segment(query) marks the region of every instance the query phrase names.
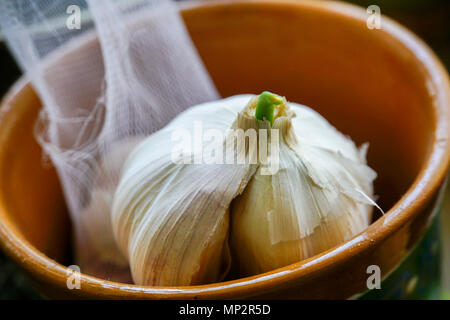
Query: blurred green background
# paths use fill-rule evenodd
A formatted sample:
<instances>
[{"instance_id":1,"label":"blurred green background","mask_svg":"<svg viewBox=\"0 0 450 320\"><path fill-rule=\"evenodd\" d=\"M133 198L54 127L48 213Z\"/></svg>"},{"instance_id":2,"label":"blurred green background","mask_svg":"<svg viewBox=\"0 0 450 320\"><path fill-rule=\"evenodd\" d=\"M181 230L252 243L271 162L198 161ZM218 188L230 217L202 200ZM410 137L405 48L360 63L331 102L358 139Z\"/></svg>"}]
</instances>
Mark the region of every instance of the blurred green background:
<instances>
[{"instance_id":1,"label":"blurred green background","mask_svg":"<svg viewBox=\"0 0 450 320\"><path fill-rule=\"evenodd\" d=\"M386 15L396 20L416 33L431 46L450 71L450 0L358 0L356 1L347 1L365 7L372 5L379 5L382 15ZM27 279L9 259L0 251L0 299L40 299L39 295L31 286ZM10 55L4 43L0 40L0 97L4 94L14 81L20 77L21 72ZM450 291L450 190L448 187L442 218L443 237L445 242L443 255L444 259L444 276L443 280L444 286ZM450 299L448 292L446 298Z\"/></svg>"}]
</instances>

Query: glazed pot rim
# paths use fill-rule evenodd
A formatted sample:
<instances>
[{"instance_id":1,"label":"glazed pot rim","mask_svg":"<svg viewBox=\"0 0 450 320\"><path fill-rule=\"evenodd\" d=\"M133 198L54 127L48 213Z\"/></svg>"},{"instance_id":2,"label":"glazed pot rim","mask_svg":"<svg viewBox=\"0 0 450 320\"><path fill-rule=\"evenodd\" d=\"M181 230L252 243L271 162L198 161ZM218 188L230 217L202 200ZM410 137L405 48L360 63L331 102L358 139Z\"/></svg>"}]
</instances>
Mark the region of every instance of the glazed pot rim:
<instances>
[{"instance_id":1,"label":"glazed pot rim","mask_svg":"<svg viewBox=\"0 0 450 320\"><path fill-rule=\"evenodd\" d=\"M254 276L223 282L204 285L183 287L153 287L119 283L101 279L84 274L80 275L82 295L94 295L100 298L129 296L129 298L166 298L177 299L202 297L207 298L218 298L233 294L250 295L253 290L262 290L271 286L275 282L281 283L300 278L308 274L318 273L331 264L335 265L348 259L387 237L391 233L400 228L418 213L442 184L446 176L450 153L450 88L449 80L446 70L428 46L404 27L383 16L383 32L397 40L408 50L412 52L424 68L430 93L434 98L433 108L434 114L434 128L431 147L416 179L399 201L382 217L370 225L366 230L344 243L310 258L275 270ZM0 220L0 244L9 255L29 272L39 275L42 280L67 289L67 278L73 271L51 259L38 250L14 230L7 228ZM194 1L181 4L182 10L200 10L213 6L254 5L297 8L306 7L316 10L321 10L365 22L367 15L360 7L340 2L326 2L283 0L274 1L264 0L215 1L207 3ZM29 83L28 79L23 76L10 90L2 102L1 113Z\"/></svg>"}]
</instances>

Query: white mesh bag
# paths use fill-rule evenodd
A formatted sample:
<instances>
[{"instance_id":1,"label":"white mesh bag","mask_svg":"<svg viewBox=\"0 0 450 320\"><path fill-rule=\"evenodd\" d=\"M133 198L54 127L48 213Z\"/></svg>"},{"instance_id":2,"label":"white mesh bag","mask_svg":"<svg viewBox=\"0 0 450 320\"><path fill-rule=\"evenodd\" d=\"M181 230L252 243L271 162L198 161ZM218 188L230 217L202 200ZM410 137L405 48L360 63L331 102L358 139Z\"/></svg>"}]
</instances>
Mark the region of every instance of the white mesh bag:
<instances>
[{"instance_id":1,"label":"white mesh bag","mask_svg":"<svg viewBox=\"0 0 450 320\"><path fill-rule=\"evenodd\" d=\"M0 26L10 48L19 64L38 93L43 103L42 111L36 125L36 137L56 168L60 179L73 224L76 262L83 272L107 279L130 282L128 263L118 250L111 230L110 209L113 193L117 185L121 167L130 150L144 137L166 125L176 114L193 105L218 99L218 94L191 41L175 3L168 0L2 0L0 4Z\"/></svg>"}]
</instances>

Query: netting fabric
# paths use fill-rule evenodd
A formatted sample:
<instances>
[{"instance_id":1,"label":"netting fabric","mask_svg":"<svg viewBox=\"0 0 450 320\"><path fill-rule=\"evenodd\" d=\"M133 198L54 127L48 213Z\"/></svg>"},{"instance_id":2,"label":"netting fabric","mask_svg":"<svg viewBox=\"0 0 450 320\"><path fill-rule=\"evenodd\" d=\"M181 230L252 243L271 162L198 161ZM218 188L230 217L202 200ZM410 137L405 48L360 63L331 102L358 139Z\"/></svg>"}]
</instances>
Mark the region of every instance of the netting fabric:
<instances>
[{"instance_id":1,"label":"netting fabric","mask_svg":"<svg viewBox=\"0 0 450 320\"><path fill-rule=\"evenodd\" d=\"M166 125L176 114L193 105L218 99L218 94L187 32L176 3L165 0L5 0L0 2L0 26L10 48L19 64L40 96L43 107L36 125L36 137L57 170L72 219L77 263L83 272L107 279L130 282L128 263L118 250L111 230L110 209L113 194L117 184L123 162L133 147L144 137Z\"/></svg>"}]
</instances>

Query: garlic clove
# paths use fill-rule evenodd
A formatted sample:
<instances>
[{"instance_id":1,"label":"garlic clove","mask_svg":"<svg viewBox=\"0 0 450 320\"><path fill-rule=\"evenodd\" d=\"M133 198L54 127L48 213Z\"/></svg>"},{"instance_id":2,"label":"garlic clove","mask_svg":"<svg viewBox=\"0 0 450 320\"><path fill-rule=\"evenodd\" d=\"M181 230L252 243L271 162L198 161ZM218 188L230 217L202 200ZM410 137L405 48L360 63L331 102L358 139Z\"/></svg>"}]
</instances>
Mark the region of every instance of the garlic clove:
<instances>
[{"instance_id":1,"label":"garlic clove","mask_svg":"<svg viewBox=\"0 0 450 320\"><path fill-rule=\"evenodd\" d=\"M365 164L364 151L358 150L352 141L341 134L315 112L299 105L291 104L296 117L280 117L274 121L273 129L279 129L279 169L274 175L263 175L261 166L248 184L243 193L234 199L230 210L232 219L230 240L233 254L233 260L242 275L253 275L275 269L313 256L345 241L365 229L369 225L372 209L370 201L360 195L372 196L372 183L377 174Z\"/></svg>"}]
</instances>

